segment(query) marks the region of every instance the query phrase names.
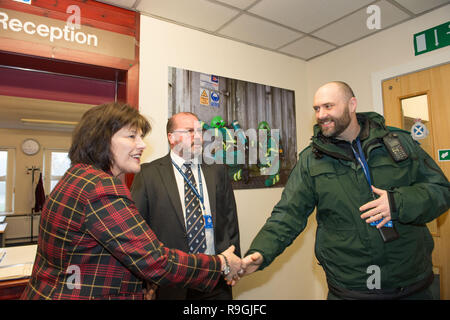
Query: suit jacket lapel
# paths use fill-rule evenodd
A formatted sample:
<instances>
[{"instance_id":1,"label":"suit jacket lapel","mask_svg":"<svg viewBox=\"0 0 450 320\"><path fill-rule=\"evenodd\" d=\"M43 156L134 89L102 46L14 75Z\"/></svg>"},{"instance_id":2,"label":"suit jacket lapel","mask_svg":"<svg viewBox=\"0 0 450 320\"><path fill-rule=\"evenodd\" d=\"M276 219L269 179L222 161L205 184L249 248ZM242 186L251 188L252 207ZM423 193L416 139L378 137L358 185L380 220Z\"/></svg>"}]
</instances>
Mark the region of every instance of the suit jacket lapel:
<instances>
[{"instance_id":1,"label":"suit jacket lapel","mask_svg":"<svg viewBox=\"0 0 450 320\"><path fill-rule=\"evenodd\" d=\"M185 228L185 221L179 194L175 176L174 174L173 167L171 160L170 153L168 155L162 158L160 164L158 168L160 173L162 182L165 187L167 191L168 196L173 207L175 213L184 230Z\"/></svg>"},{"instance_id":2,"label":"suit jacket lapel","mask_svg":"<svg viewBox=\"0 0 450 320\"><path fill-rule=\"evenodd\" d=\"M216 223L216 180L213 168L214 167L203 164L201 166L206 182L206 186L208 191L208 195L211 213L210 213L212 217L214 229L215 229Z\"/></svg>"}]
</instances>

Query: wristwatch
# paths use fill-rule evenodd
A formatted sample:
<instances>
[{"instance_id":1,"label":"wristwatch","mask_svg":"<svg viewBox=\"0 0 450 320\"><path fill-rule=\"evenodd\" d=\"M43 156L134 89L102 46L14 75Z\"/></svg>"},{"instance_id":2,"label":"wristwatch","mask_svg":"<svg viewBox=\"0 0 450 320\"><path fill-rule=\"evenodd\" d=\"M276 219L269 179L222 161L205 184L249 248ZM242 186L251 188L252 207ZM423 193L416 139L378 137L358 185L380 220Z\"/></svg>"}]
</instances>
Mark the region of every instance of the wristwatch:
<instances>
[{"instance_id":1,"label":"wristwatch","mask_svg":"<svg viewBox=\"0 0 450 320\"><path fill-rule=\"evenodd\" d=\"M225 262L225 265L222 266L222 270L221 271L224 276L227 276L229 274L231 270L227 259L224 254L218 254L223 257Z\"/></svg>"}]
</instances>

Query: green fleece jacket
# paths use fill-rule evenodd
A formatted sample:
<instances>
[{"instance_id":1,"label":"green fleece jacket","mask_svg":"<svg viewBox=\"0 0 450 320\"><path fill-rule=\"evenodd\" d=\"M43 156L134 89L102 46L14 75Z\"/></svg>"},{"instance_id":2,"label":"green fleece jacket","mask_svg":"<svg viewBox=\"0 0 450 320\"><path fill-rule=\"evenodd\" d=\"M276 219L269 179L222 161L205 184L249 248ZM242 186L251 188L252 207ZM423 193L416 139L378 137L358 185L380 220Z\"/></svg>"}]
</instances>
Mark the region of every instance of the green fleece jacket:
<instances>
[{"instance_id":1,"label":"green fleece jacket","mask_svg":"<svg viewBox=\"0 0 450 320\"><path fill-rule=\"evenodd\" d=\"M370 273L368 268L373 265L380 267L381 289L393 289L410 285L428 277L432 271L432 262L431 255L434 245L431 235L425 224L447 211L450 205L450 184L441 170L425 151L411 137L409 132L385 126L384 118L376 113L358 113L357 117L361 127L359 136L371 174L373 186L389 191L392 221L399 234L399 239L386 243L382 239L377 228L361 220L359 207L373 199L370 188L360 164L356 160L349 142L324 137L316 124L311 144L300 153L298 162L291 173L279 202L274 208L270 217L254 239L247 254L257 251L263 255L264 260L260 269L267 267L305 228L309 216L317 206L316 218L318 227L316 234L315 253L326 274L327 280L331 285L352 290L368 291L367 282ZM396 133L408 154L408 159L398 162L393 160L381 139L390 132Z\"/></svg>"}]
</instances>

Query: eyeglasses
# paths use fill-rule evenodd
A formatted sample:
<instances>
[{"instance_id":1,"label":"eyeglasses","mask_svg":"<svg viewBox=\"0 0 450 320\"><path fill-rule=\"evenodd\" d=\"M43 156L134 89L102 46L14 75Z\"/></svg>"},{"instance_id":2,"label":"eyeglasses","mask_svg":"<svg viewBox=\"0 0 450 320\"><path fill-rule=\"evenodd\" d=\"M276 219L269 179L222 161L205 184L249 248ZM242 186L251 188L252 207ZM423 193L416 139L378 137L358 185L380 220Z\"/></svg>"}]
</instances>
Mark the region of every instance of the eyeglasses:
<instances>
[{"instance_id":1,"label":"eyeglasses","mask_svg":"<svg viewBox=\"0 0 450 320\"><path fill-rule=\"evenodd\" d=\"M181 133L186 134L188 133L192 135L193 134L200 134L204 131L201 129L188 129L184 130L175 130L171 132L174 133Z\"/></svg>"}]
</instances>

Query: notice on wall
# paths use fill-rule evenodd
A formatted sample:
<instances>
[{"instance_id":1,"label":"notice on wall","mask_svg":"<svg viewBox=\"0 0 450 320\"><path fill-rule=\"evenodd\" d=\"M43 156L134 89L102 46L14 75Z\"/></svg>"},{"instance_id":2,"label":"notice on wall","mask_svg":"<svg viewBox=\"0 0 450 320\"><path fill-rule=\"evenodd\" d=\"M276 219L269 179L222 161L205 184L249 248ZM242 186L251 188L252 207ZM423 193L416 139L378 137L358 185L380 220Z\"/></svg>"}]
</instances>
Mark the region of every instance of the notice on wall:
<instances>
[{"instance_id":1,"label":"notice on wall","mask_svg":"<svg viewBox=\"0 0 450 320\"><path fill-rule=\"evenodd\" d=\"M211 90L219 90L219 77L215 75L209 74L200 73L200 87L202 87Z\"/></svg>"},{"instance_id":2,"label":"notice on wall","mask_svg":"<svg viewBox=\"0 0 450 320\"><path fill-rule=\"evenodd\" d=\"M210 74L200 73L200 104L202 105L214 107L219 107L220 102L219 85L219 77L215 75Z\"/></svg>"},{"instance_id":3,"label":"notice on wall","mask_svg":"<svg viewBox=\"0 0 450 320\"><path fill-rule=\"evenodd\" d=\"M209 90L202 88L200 88L200 104L202 105L209 106Z\"/></svg>"},{"instance_id":4,"label":"notice on wall","mask_svg":"<svg viewBox=\"0 0 450 320\"><path fill-rule=\"evenodd\" d=\"M219 92L215 91L211 91L210 96L210 106L215 107L219 107L220 101L220 96Z\"/></svg>"}]
</instances>

